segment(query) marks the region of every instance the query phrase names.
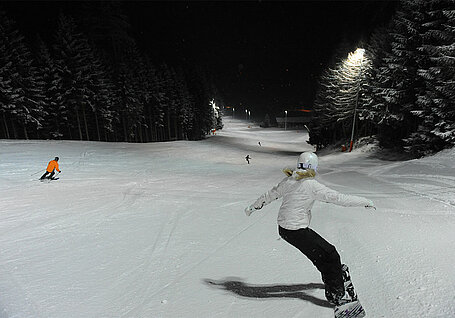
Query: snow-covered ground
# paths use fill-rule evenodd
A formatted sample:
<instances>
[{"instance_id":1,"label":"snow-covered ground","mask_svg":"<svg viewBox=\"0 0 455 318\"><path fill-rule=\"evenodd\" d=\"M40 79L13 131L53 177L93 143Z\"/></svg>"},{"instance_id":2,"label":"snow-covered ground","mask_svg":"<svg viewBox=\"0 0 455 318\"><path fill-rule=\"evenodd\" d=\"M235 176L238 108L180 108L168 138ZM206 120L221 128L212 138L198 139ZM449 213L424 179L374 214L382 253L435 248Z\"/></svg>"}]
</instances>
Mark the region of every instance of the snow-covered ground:
<instances>
[{"instance_id":1,"label":"snow-covered ground","mask_svg":"<svg viewBox=\"0 0 455 318\"><path fill-rule=\"evenodd\" d=\"M139 144L62 141L0 141L0 317L153 317L333 317L333 309L325 302L323 286L318 272L301 253L278 237L276 219L279 202L275 202L247 218L242 209L284 177L280 168L294 165L300 152L313 149L306 142L306 132L247 127L247 123L225 119L225 129L204 141ZM425 159L397 162L376 160L370 152L358 150L351 153L332 152L320 156L319 181L342 192L368 197L376 203L378 209L372 212L362 208L345 208L323 203L315 203L311 227L337 247L344 262L350 266L352 278L368 317L455 317L455 150L449 150ZM62 173L59 181L41 182L37 180L53 156L59 156ZM252 157L250 166L243 158L248 154Z\"/></svg>"}]
</instances>

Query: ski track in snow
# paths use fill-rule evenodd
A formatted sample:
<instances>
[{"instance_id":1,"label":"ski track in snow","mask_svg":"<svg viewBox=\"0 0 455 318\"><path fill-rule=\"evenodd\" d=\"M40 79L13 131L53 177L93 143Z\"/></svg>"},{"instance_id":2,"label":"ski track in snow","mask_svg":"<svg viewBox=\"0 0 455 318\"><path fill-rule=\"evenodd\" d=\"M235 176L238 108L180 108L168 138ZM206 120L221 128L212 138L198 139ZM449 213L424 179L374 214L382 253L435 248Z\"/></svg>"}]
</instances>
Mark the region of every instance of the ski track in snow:
<instances>
[{"instance_id":1,"label":"ski track in snow","mask_svg":"<svg viewBox=\"0 0 455 318\"><path fill-rule=\"evenodd\" d=\"M244 216L243 209L284 177L280 169L286 166L293 166L300 152L310 150L305 132L258 128L240 121L225 119L225 129L204 141L139 144L60 141L26 141L0 140L0 318L23 317L220 317L333 317L333 309L324 306L324 290L310 287L322 283L318 272L304 256L278 237L276 219L279 202L273 203L249 217ZM454 149L418 160L388 162L375 159L370 153L356 150L351 153L328 152L320 155L319 181L342 192L371 198L377 206L377 211L315 203L311 227L337 247L344 262L349 265L353 281L368 317L455 317L454 223L455 203L452 192L455 188ZM49 160L56 156L60 156L61 180L44 183L37 181ZM238 291L226 288L236 282L243 282L246 289ZM220 289L207 286L207 281L219 281ZM267 290L278 286L284 290L267 294ZM244 159L247 153L252 158L249 166ZM309 287L296 292L298 285Z\"/></svg>"}]
</instances>

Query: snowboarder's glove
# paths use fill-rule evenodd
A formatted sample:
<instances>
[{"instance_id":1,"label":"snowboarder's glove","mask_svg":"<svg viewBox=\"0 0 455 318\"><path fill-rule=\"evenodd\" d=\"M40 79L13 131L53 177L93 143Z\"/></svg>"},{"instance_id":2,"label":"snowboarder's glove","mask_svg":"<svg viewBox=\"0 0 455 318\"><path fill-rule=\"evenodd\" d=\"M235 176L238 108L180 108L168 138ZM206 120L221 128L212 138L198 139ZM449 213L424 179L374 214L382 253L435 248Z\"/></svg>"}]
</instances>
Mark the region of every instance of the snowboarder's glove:
<instances>
[{"instance_id":1,"label":"snowboarder's glove","mask_svg":"<svg viewBox=\"0 0 455 318\"><path fill-rule=\"evenodd\" d=\"M264 202L260 201L256 201L255 203L249 206L245 209L245 213L248 217L249 216L256 210L258 210L260 209L264 206Z\"/></svg>"},{"instance_id":2,"label":"snowboarder's glove","mask_svg":"<svg viewBox=\"0 0 455 318\"><path fill-rule=\"evenodd\" d=\"M254 209L258 210L262 208L264 206L264 202L259 200L257 201L252 205L254 208Z\"/></svg>"},{"instance_id":3,"label":"snowboarder's glove","mask_svg":"<svg viewBox=\"0 0 455 318\"><path fill-rule=\"evenodd\" d=\"M364 207L368 209L372 209L376 210L376 207L375 207L373 202L371 201Z\"/></svg>"},{"instance_id":4,"label":"snowboarder's glove","mask_svg":"<svg viewBox=\"0 0 455 318\"><path fill-rule=\"evenodd\" d=\"M251 205L247 207L246 207L244 211L247 216L249 216L253 213L254 209L252 205Z\"/></svg>"}]
</instances>

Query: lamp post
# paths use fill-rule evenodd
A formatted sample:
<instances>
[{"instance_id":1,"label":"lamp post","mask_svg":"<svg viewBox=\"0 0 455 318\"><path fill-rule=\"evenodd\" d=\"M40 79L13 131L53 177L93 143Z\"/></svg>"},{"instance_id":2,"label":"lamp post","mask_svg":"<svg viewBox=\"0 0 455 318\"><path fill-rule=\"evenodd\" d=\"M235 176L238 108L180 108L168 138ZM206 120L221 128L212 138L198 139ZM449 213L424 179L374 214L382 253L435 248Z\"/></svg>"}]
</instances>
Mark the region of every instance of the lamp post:
<instances>
[{"instance_id":1,"label":"lamp post","mask_svg":"<svg viewBox=\"0 0 455 318\"><path fill-rule=\"evenodd\" d=\"M287 110L285 110L285 130L287 130Z\"/></svg>"},{"instance_id":2,"label":"lamp post","mask_svg":"<svg viewBox=\"0 0 455 318\"><path fill-rule=\"evenodd\" d=\"M235 108L233 107L232 112L232 116L234 120L235 118Z\"/></svg>"},{"instance_id":3,"label":"lamp post","mask_svg":"<svg viewBox=\"0 0 455 318\"><path fill-rule=\"evenodd\" d=\"M249 109L248 114L248 120L250 121L251 116L249 115L251 115L251 111Z\"/></svg>"},{"instance_id":4,"label":"lamp post","mask_svg":"<svg viewBox=\"0 0 455 318\"><path fill-rule=\"evenodd\" d=\"M359 95L360 90L361 78L363 59L364 54L365 50L360 48L358 48L354 53L350 53L348 59L351 59L355 64L358 60L360 64L359 67L358 82L356 96L355 105L354 109L353 120L351 136L349 152L351 152L353 147L353 143L355 127L355 122L357 109L358 105Z\"/></svg>"},{"instance_id":5,"label":"lamp post","mask_svg":"<svg viewBox=\"0 0 455 318\"><path fill-rule=\"evenodd\" d=\"M249 110L245 109L245 119L248 120L248 111Z\"/></svg>"}]
</instances>

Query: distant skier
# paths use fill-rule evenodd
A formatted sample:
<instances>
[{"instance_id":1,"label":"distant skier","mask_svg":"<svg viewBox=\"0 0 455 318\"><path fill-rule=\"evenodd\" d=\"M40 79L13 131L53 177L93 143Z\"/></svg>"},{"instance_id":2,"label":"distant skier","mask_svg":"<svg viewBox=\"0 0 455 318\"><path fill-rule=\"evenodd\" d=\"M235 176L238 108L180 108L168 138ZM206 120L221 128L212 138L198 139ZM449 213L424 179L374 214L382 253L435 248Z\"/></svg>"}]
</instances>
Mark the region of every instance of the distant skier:
<instances>
[{"instance_id":1,"label":"distant skier","mask_svg":"<svg viewBox=\"0 0 455 318\"><path fill-rule=\"evenodd\" d=\"M258 145L261 146L261 142L259 140Z\"/></svg>"},{"instance_id":2,"label":"distant skier","mask_svg":"<svg viewBox=\"0 0 455 318\"><path fill-rule=\"evenodd\" d=\"M280 236L307 256L321 273L325 288L325 295L328 301L335 305L339 305L345 294L342 266L340 256L335 247L310 228L311 211L316 200L349 207L363 206L367 208L375 208L371 200L361 197L343 194L327 187L315 180L318 163L318 157L313 152L304 152L298 157L297 170L286 168L282 171L288 176L277 185L267 192L263 194L251 205L245 209L246 216L250 216L253 211L259 209L277 199L283 198L278 217L278 228Z\"/></svg>"},{"instance_id":3,"label":"distant skier","mask_svg":"<svg viewBox=\"0 0 455 318\"><path fill-rule=\"evenodd\" d=\"M45 173L41 176L40 180L46 179L52 179L55 173L55 169L56 170L60 173L61 173L61 170L59 170L59 164L58 166L59 157L55 157L54 160L52 160L49 162Z\"/></svg>"},{"instance_id":4,"label":"distant skier","mask_svg":"<svg viewBox=\"0 0 455 318\"><path fill-rule=\"evenodd\" d=\"M250 160L251 158L248 154L245 158L248 164L250 164Z\"/></svg>"}]
</instances>

